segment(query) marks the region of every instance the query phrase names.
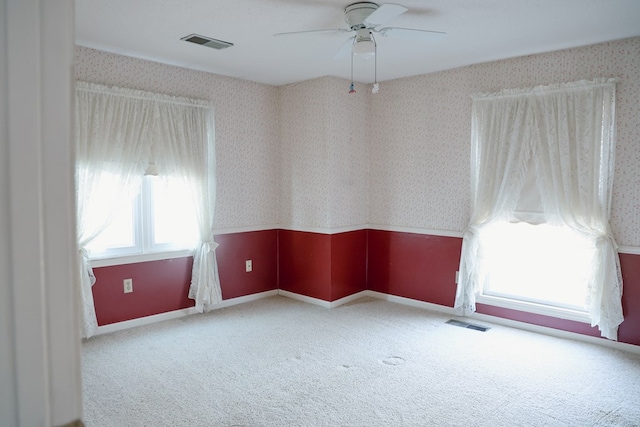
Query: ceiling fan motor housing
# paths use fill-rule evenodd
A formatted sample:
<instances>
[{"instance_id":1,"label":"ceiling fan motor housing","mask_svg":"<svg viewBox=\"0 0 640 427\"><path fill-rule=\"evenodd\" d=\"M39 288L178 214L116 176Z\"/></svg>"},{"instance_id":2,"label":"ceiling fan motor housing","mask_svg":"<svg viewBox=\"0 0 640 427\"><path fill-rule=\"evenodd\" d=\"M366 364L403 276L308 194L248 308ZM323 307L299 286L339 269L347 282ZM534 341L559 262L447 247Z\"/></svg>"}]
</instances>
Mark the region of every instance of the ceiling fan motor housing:
<instances>
[{"instance_id":1,"label":"ceiling fan motor housing","mask_svg":"<svg viewBox=\"0 0 640 427\"><path fill-rule=\"evenodd\" d=\"M350 5L345 8L345 20L351 29L355 31L366 28L368 27L364 24L364 20L368 18L374 11L378 9L379 5L375 3L371 2L358 2Z\"/></svg>"}]
</instances>

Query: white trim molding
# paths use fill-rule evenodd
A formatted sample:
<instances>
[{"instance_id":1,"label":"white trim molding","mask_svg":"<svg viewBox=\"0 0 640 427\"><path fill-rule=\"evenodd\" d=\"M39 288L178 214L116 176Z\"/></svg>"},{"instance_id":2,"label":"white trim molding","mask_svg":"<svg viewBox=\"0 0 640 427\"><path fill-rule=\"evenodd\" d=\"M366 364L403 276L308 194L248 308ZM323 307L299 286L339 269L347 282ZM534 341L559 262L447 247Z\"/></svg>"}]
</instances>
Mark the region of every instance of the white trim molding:
<instances>
[{"instance_id":1,"label":"white trim molding","mask_svg":"<svg viewBox=\"0 0 640 427\"><path fill-rule=\"evenodd\" d=\"M605 338L591 336L533 324L498 317L479 313L475 313L468 318L498 325L506 326L537 333L577 341L589 343L624 351L636 354L640 354L640 346L616 341L609 340Z\"/></svg>"},{"instance_id":2,"label":"white trim molding","mask_svg":"<svg viewBox=\"0 0 640 427\"><path fill-rule=\"evenodd\" d=\"M296 231L323 234L335 234L363 230L373 230L416 234L457 238L463 238L464 231L452 230L445 230L407 226L403 226L379 224L363 224L346 226L331 228L290 225L273 224L267 225L245 226L224 228L214 230L214 235L219 235L259 231L278 230ZM618 249L618 253L640 255L640 246L627 246L621 245Z\"/></svg>"},{"instance_id":3,"label":"white trim molding","mask_svg":"<svg viewBox=\"0 0 640 427\"><path fill-rule=\"evenodd\" d=\"M360 224L358 225L354 225L331 228L314 227L300 226L294 226L290 225L286 226L282 225L278 229L289 231L295 231L330 235L335 234L357 231L369 229L368 224Z\"/></svg>"},{"instance_id":4,"label":"white trim molding","mask_svg":"<svg viewBox=\"0 0 640 427\"><path fill-rule=\"evenodd\" d=\"M558 329L536 325L479 313L475 313L467 318L497 325L501 325L546 335L599 345L629 352L636 354L640 354L640 346L610 340L603 338L590 336ZM387 301L440 313L454 317L461 318L457 312L451 307L443 306L402 297L399 297L372 291L365 291L365 295Z\"/></svg>"},{"instance_id":5,"label":"white trim molding","mask_svg":"<svg viewBox=\"0 0 640 427\"><path fill-rule=\"evenodd\" d=\"M193 306L188 308L181 309L126 321L100 326L97 329L94 336L102 335L132 328L184 317L199 313ZM212 307L212 311L265 298L278 295L278 290L272 290L259 293L224 300Z\"/></svg>"},{"instance_id":6,"label":"white trim molding","mask_svg":"<svg viewBox=\"0 0 640 427\"><path fill-rule=\"evenodd\" d=\"M281 226L277 224L269 224L265 225L244 226L225 228L214 229L214 237L220 235L240 233L254 232L276 230L281 229Z\"/></svg>"},{"instance_id":7,"label":"white trim molding","mask_svg":"<svg viewBox=\"0 0 640 427\"><path fill-rule=\"evenodd\" d=\"M603 338L590 336L572 332L522 322L479 313L475 313L467 318L477 320L496 325L501 325L546 335L599 345L629 352L636 354L640 354L640 346L608 340ZM327 308L334 308L339 306L359 299L365 297L370 297L386 301L439 313L458 318L465 318L460 316L456 310L451 307L421 301L368 290L360 292L333 302L330 302L294 293L288 291L278 290L278 294L285 297Z\"/></svg>"},{"instance_id":8,"label":"white trim molding","mask_svg":"<svg viewBox=\"0 0 640 427\"><path fill-rule=\"evenodd\" d=\"M640 255L640 247L634 246L619 246L618 251L619 253L636 255Z\"/></svg>"},{"instance_id":9,"label":"white trim molding","mask_svg":"<svg viewBox=\"0 0 640 427\"><path fill-rule=\"evenodd\" d=\"M588 312L584 311L580 311L529 302L525 301L521 301L490 295L481 295L476 296L476 302L482 304L491 306L504 308L521 312L531 313L561 319L590 324L590 320Z\"/></svg>"},{"instance_id":10,"label":"white trim molding","mask_svg":"<svg viewBox=\"0 0 640 427\"><path fill-rule=\"evenodd\" d=\"M448 315L455 316L457 315L455 310L451 307L444 306L403 297L396 296L375 291L366 291L366 296L367 296L386 301L400 304L436 312Z\"/></svg>"},{"instance_id":11,"label":"white trim molding","mask_svg":"<svg viewBox=\"0 0 640 427\"><path fill-rule=\"evenodd\" d=\"M300 294L280 289L276 292L281 296L303 302L319 306L326 308L331 308L331 302L316 298L307 296Z\"/></svg>"},{"instance_id":12,"label":"white trim molding","mask_svg":"<svg viewBox=\"0 0 640 427\"><path fill-rule=\"evenodd\" d=\"M427 235L446 237L458 238L462 238L464 233L463 231L447 230L443 230L423 228L402 226L385 225L375 224L369 224L368 228L373 230L408 233Z\"/></svg>"},{"instance_id":13,"label":"white trim molding","mask_svg":"<svg viewBox=\"0 0 640 427\"><path fill-rule=\"evenodd\" d=\"M179 258L183 258L193 256L193 249L186 249L188 250L183 250L168 252L150 253L107 258L99 258L91 259L90 262L92 268L96 268L119 265L123 265L139 263L172 259Z\"/></svg>"},{"instance_id":14,"label":"white trim molding","mask_svg":"<svg viewBox=\"0 0 640 427\"><path fill-rule=\"evenodd\" d=\"M297 231L324 234L336 234L355 231L366 230L373 230L397 232L447 237L462 238L463 234L463 231L444 230L428 229L424 228L374 224L358 224L360 225L355 225L331 228L310 227L300 226L287 226L281 225L279 229L291 231Z\"/></svg>"},{"instance_id":15,"label":"white trim molding","mask_svg":"<svg viewBox=\"0 0 640 427\"><path fill-rule=\"evenodd\" d=\"M79 420L82 414L81 353L77 304L78 275L73 178L73 124L72 76L74 52L73 41L73 1L20 0L0 2L0 132L0 256L3 260L0 264L0 425L40 426L65 425Z\"/></svg>"},{"instance_id":16,"label":"white trim molding","mask_svg":"<svg viewBox=\"0 0 640 427\"><path fill-rule=\"evenodd\" d=\"M303 302L330 309L367 297L371 297L377 299L438 313L457 318L468 318L496 325L501 325L557 337L594 344L638 354L640 354L640 346L605 339L527 323L479 313L464 317L451 307L431 303L393 295L367 290L356 293L332 302L284 290L278 289L226 300L215 306L213 310L224 308L257 300L277 295ZM198 313L194 308L189 308L102 326L98 327L95 336L114 332L167 320L175 319Z\"/></svg>"}]
</instances>

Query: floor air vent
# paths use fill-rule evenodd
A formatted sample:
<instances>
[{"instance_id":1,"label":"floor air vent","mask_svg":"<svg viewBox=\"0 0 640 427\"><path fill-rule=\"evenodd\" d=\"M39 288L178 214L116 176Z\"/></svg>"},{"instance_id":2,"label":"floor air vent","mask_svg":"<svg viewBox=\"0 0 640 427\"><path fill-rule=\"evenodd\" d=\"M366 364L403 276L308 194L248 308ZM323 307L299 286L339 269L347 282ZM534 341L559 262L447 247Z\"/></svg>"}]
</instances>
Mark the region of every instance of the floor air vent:
<instances>
[{"instance_id":1,"label":"floor air vent","mask_svg":"<svg viewBox=\"0 0 640 427\"><path fill-rule=\"evenodd\" d=\"M215 39L208 37L196 34L192 34L181 38L181 40L190 42L204 46L220 50L233 46L233 43Z\"/></svg>"},{"instance_id":2,"label":"floor air vent","mask_svg":"<svg viewBox=\"0 0 640 427\"><path fill-rule=\"evenodd\" d=\"M446 323L452 325L483 332L485 332L491 328L487 327L472 324L456 320L451 319L446 322Z\"/></svg>"}]
</instances>

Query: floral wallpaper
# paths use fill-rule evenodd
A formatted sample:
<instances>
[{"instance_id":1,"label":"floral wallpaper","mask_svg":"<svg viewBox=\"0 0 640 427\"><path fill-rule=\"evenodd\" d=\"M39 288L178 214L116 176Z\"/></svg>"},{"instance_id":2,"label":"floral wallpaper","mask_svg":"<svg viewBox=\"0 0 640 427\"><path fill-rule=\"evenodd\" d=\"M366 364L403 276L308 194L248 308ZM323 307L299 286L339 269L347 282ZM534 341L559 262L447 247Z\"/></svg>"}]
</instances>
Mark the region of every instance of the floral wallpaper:
<instances>
[{"instance_id":1,"label":"floral wallpaper","mask_svg":"<svg viewBox=\"0 0 640 427\"><path fill-rule=\"evenodd\" d=\"M271 86L109 53L82 47L75 47L75 77L79 80L213 101L215 108L217 184L216 229L225 229L243 227L278 226L279 222L279 154L278 115L276 108L278 88Z\"/></svg>"},{"instance_id":2,"label":"floral wallpaper","mask_svg":"<svg viewBox=\"0 0 640 427\"><path fill-rule=\"evenodd\" d=\"M366 225L368 221L368 146L366 129L368 105L367 97L348 93L350 83L340 79L327 77L280 87L279 100L281 135L281 223L288 227L331 229L353 225Z\"/></svg>"},{"instance_id":3,"label":"floral wallpaper","mask_svg":"<svg viewBox=\"0 0 640 427\"><path fill-rule=\"evenodd\" d=\"M357 94L348 94L348 81L330 77L277 87L117 55L80 47L76 48L76 78L81 80L211 100L215 103L218 191L216 222L218 229L245 227L276 226L328 230L369 224L458 234L465 229L470 216L470 126L471 94L601 77L618 77L617 96L617 148L611 223L619 245L640 247L640 37L590 46L499 61L381 83L379 94L371 94L369 85L357 85Z\"/></svg>"},{"instance_id":4,"label":"floral wallpaper","mask_svg":"<svg viewBox=\"0 0 640 427\"><path fill-rule=\"evenodd\" d=\"M499 61L382 83L379 94L371 96L370 145L370 223L438 230L463 231L470 217L470 134L471 94L481 92L495 92L505 88L519 88L602 77L618 77L617 94L617 150L611 218L612 229L619 245L640 247L640 37L624 40L566 50Z\"/></svg>"}]
</instances>

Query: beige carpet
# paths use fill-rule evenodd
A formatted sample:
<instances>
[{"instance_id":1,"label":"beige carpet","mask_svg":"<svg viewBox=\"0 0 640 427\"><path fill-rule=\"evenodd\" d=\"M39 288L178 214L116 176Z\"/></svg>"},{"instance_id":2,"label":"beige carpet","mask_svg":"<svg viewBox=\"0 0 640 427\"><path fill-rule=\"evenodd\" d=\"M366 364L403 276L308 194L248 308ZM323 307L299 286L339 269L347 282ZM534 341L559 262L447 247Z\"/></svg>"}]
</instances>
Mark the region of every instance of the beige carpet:
<instances>
[{"instance_id":1,"label":"beige carpet","mask_svg":"<svg viewBox=\"0 0 640 427\"><path fill-rule=\"evenodd\" d=\"M83 357L85 419L87 427L121 426L640 426L640 356L606 348L493 325L489 331L481 332L445 324L448 316L368 298L330 310L279 296L208 313L93 338L84 344Z\"/></svg>"}]
</instances>

